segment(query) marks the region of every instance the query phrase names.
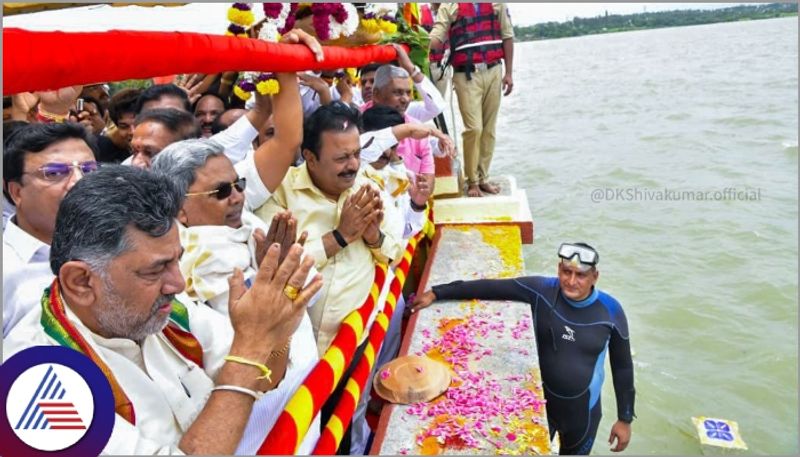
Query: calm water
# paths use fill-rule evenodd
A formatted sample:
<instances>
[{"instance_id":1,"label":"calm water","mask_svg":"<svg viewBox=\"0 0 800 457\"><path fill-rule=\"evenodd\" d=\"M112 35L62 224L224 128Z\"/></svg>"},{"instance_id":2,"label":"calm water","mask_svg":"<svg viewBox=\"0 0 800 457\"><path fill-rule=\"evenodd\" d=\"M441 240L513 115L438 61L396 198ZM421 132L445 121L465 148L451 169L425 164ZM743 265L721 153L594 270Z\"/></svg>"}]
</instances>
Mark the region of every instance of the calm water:
<instances>
[{"instance_id":1,"label":"calm water","mask_svg":"<svg viewBox=\"0 0 800 457\"><path fill-rule=\"evenodd\" d=\"M635 354L638 417L629 451L636 454L699 454L701 450L690 416L714 416L737 421L751 453L798 454L798 79L798 19L794 18L645 31L518 44L516 48L515 94L504 101L499 120L499 141L492 170L494 174L513 174L528 194L536 225L535 244L525 252L528 272L554 274L556 249L561 240L587 240L601 252L600 287L617 296L627 311ZM640 201L659 191L720 191L718 198L734 195L725 189L762 191L757 201ZM605 443L616 412L610 374L603 394L605 412L594 453L610 453ZM594 189L634 188L615 200L592 201Z\"/></svg>"}]
</instances>

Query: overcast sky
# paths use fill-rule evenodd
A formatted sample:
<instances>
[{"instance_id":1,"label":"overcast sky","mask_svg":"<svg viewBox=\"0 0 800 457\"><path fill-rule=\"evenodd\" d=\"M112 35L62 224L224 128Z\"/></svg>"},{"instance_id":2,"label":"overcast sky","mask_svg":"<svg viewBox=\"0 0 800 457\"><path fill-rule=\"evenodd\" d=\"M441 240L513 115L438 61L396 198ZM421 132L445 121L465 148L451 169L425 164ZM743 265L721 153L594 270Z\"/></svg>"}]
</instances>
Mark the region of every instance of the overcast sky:
<instances>
[{"instance_id":1,"label":"overcast sky","mask_svg":"<svg viewBox=\"0 0 800 457\"><path fill-rule=\"evenodd\" d=\"M108 5L98 5L6 17L3 18L3 26L8 27L19 27L36 30L92 31L113 29L146 30L169 30L194 31L208 33L223 33L227 26L226 12L231 3L195 3L186 6L145 8L136 6L120 7L112 7ZM679 9L703 9L727 7L741 4L729 3L509 3L512 20L517 25L529 25L541 22L570 20L574 17L593 17L603 14L607 11L611 14L626 14L647 11L652 12ZM257 17L264 15L258 8Z\"/></svg>"}]
</instances>

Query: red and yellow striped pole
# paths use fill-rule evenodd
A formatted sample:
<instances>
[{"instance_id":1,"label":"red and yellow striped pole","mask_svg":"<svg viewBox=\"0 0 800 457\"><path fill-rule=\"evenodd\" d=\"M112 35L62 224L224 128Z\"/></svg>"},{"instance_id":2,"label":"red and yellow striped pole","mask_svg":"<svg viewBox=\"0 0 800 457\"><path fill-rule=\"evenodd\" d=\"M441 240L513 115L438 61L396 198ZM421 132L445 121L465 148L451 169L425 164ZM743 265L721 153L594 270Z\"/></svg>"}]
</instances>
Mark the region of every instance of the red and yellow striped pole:
<instances>
[{"instance_id":1,"label":"red and yellow striped pole","mask_svg":"<svg viewBox=\"0 0 800 457\"><path fill-rule=\"evenodd\" d=\"M375 278L368 297L362 306L348 314L342 323L330 347L289 401L270 432L258 450L257 455L286 455L295 454L307 432L314 418L338 384L345 370L351 362L364 332L368 320L374 309L385 281L387 268L386 264L378 264L375 268Z\"/></svg>"},{"instance_id":2,"label":"red and yellow striped pole","mask_svg":"<svg viewBox=\"0 0 800 457\"><path fill-rule=\"evenodd\" d=\"M401 261L395 269L395 276L390 286L390 290L383 309L377 316L370 330L368 342L363 354L351 376L347 381L345 390L331 417L326 425L312 454L317 455L335 455L343 437L344 432L353 416L364 389L369 381L369 377L380 349L407 276L416 247L423 234L421 233L409 240Z\"/></svg>"}]
</instances>

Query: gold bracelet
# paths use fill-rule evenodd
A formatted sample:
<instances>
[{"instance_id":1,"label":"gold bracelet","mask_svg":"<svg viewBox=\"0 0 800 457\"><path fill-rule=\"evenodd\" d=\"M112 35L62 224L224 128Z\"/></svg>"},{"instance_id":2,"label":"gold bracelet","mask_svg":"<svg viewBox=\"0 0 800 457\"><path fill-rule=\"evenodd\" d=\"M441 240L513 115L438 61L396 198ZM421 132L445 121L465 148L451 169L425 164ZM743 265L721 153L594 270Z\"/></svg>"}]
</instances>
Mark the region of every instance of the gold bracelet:
<instances>
[{"instance_id":1,"label":"gold bracelet","mask_svg":"<svg viewBox=\"0 0 800 457\"><path fill-rule=\"evenodd\" d=\"M237 356L228 355L223 360L241 364L255 367L261 370L263 374L262 376L255 378L258 379L265 379L269 382L272 383L271 377L272 371L264 364L256 362Z\"/></svg>"},{"instance_id":2,"label":"gold bracelet","mask_svg":"<svg viewBox=\"0 0 800 457\"><path fill-rule=\"evenodd\" d=\"M40 107L37 107L37 113L38 117L57 123L65 123L67 116L63 115L58 115L48 112Z\"/></svg>"},{"instance_id":3,"label":"gold bracelet","mask_svg":"<svg viewBox=\"0 0 800 457\"><path fill-rule=\"evenodd\" d=\"M292 338L290 336L287 342L283 348L277 351L271 351L271 353L267 360L269 360L283 356L289 349L291 344Z\"/></svg>"}]
</instances>

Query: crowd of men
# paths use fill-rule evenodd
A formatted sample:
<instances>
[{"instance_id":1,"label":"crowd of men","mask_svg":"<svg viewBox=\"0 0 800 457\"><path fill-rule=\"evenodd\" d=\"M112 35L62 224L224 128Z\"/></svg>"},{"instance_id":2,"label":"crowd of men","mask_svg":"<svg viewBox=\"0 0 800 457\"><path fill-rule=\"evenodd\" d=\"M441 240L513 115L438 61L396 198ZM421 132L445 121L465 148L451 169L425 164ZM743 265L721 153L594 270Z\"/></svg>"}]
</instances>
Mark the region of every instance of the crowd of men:
<instances>
[{"instance_id":1,"label":"crowd of men","mask_svg":"<svg viewBox=\"0 0 800 457\"><path fill-rule=\"evenodd\" d=\"M13 95L12 121L4 121L3 186L3 359L34 345L75 346L102 368L115 393L115 423L104 454L254 454L295 390L329 347L345 316L362 304L371 290L375 263L396 264L410 238L422 230L434 186L434 155L455 157L454 141L431 124L446 106L441 92L398 45L397 59L393 64L373 63L360 68L358 84L345 75L334 81L314 72L276 74L281 90L274 97L255 94L246 105L231 94L235 75L194 75L143 89L124 89L111 94L106 84ZM499 188L488 180L501 87L510 94L513 40L508 13L503 4L443 4L432 32L434 52L449 42L455 88L464 121L464 154L468 196L498 193ZM364 454L370 432L364 419L368 396L363 396L340 453ZM397 355L404 302L401 296L380 357L383 362ZM282 36L282 42L306 44L321 62L323 51L316 39L297 29ZM298 452L312 451L326 418L316 417Z\"/></svg>"},{"instance_id":2,"label":"crowd of men","mask_svg":"<svg viewBox=\"0 0 800 457\"><path fill-rule=\"evenodd\" d=\"M223 89L225 74L200 93L201 77L110 93L104 84L13 96L19 120L4 123L4 290L3 329L5 358L31 345L65 345L50 332L65 328L85 354L105 369L115 393L116 422L105 452L115 454L204 453L254 453L301 382L330 345L344 317L363 303L373 282L374 263L399 261L408 240L421 230L433 187L432 141L442 154L455 153L450 137L409 115L431 120L445 108L441 95L399 46L397 64L372 64L362 69L360 87L345 79L333 86L311 73L276 75L282 90L272 97L254 94L252 106L234 106ZM320 43L300 30L285 34L283 42L302 42L323 59ZM357 422L347 452L364 453L367 436ZM318 416L298 452L310 453L320 434ZM412 102L412 83L421 96Z\"/></svg>"}]
</instances>

